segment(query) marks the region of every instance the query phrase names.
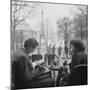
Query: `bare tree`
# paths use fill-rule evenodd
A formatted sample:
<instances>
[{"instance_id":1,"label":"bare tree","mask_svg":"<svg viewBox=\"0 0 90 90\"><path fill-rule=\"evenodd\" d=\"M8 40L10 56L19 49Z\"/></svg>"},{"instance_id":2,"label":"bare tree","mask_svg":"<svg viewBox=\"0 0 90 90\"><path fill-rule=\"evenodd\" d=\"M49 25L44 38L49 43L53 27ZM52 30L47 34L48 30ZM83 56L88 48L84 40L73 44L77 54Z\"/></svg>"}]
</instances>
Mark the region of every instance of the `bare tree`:
<instances>
[{"instance_id":1,"label":"bare tree","mask_svg":"<svg viewBox=\"0 0 90 90\"><path fill-rule=\"evenodd\" d=\"M74 19L75 29L77 32L76 36L80 36L81 40L84 40L82 39L87 38L87 34L88 28L87 30L88 25L88 21L87 10L87 6L81 7L83 6L79 6L78 9L80 13L76 14L75 15Z\"/></svg>"},{"instance_id":2,"label":"bare tree","mask_svg":"<svg viewBox=\"0 0 90 90\"><path fill-rule=\"evenodd\" d=\"M71 21L68 17L63 17L65 18L60 19L57 21L57 25L59 29L57 32L59 37L60 32L61 33L63 34L64 42L65 40L65 45L66 45L69 39L69 30L72 22Z\"/></svg>"},{"instance_id":3,"label":"bare tree","mask_svg":"<svg viewBox=\"0 0 90 90\"><path fill-rule=\"evenodd\" d=\"M36 9L37 5L38 6L40 5L37 3L31 3L29 4L26 2L21 1L23 0L19 1L16 0L12 1L12 10L14 7L14 10L12 12L13 17L14 19L13 18L14 26L15 28L19 23L23 21L27 18L34 12L35 14L34 9ZM30 10L29 11L27 10L28 11L23 10L26 8ZM23 14L21 17L22 12Z\"/></svg>"},{"instance_id":4,"label":"bare tree","mask_svg":"<svg viewBox=\"0 0 90 90\"><path fill-rule=\"evenodd\" d=\"M12 10L12 16L11 14L12 17L11 18L12 22L11 20L11 25L12 29L11 27L11 32L12 46L11 44L13 51L14 49L14 47L15 43L14 45L15 41L15 30L18 24L19 24L27 18L33 13L35 13L35 11L33 10L35 10L38 5L39 7L39 4L37 3L29 3L25 2L22 0L12 0L11 4ZM25 9L29 9L27 11L23 10ZM22 14L23 14L23 15L22 16Z\"/></svg>"}]
</instances>

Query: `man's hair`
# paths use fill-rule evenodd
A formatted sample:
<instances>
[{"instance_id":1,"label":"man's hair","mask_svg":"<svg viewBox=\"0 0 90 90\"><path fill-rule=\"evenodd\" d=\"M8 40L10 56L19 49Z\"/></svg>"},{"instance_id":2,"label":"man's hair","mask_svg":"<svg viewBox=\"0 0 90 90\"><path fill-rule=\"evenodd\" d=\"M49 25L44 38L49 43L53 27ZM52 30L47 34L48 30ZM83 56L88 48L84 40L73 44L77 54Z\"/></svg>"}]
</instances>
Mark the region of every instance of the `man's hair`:
<instances>
[{"instance_id":1,"label":"man's hair","mask_svg":"<svg viewBox=\"0 0 90 90\"><path fill-rule=\"evenodd\" d=\"M32 38L29 39L24 42L24 48L27 49L31 48L34 49L39 45L36 39Z\"/></svg>"}]
</instances>

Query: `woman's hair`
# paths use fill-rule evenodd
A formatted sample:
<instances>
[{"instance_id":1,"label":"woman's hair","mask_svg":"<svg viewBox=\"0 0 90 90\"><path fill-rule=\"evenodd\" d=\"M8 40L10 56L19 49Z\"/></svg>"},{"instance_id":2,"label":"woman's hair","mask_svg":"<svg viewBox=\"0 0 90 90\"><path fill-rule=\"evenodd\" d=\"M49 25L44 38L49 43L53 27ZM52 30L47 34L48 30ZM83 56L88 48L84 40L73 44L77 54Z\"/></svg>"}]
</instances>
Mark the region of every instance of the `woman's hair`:
<instances>
[{"instance_id":1,"label":"woman's hair","mask_svg":"<svg viewBox=\"0 0 90 90\"><path fill-rule=\"evenodd\" d=\"M34 49L39 45L36 39L32 38L29 39L24 42L24 48L27 49L31 48Z\"/></svg>"},{"instance_id":2,"label":"woman's hair","mask_svg":"<svg viewBox=\"0 0 90 90\"><path fill-rule=\"evenodd\" d=\"M79 40L72 40L71 39L70 44L73 45L77 52L80 51L84 51L85 49L83 42Z\"/></svg>"}]
</instances>

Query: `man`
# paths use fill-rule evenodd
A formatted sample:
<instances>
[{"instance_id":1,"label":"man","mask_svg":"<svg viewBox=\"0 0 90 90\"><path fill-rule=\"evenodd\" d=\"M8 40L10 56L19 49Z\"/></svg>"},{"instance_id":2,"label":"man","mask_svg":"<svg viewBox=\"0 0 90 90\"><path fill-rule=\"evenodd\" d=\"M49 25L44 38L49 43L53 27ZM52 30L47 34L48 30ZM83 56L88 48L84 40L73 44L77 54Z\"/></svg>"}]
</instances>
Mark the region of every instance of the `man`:
<instances>
[{"instance_id":1,"label":"man","mask_svg":"<svg viewBox=\"0 0 90 90\"><path fill-rule=\"evenodd\" d=\"M36 48L38 46L38 42L34 39L33 38L26 40L24 44L24 48L22 49L18 49L20 50L15 51L12 57L12 80L14 81L15 89L20 89L32 87L35 87L35 82L34 82L37 78L39 74L40 70L40 68L38 67L34 69L32 63L31 58L30 60L29 54L33 52Z\"/></svg>"}]
</instances>

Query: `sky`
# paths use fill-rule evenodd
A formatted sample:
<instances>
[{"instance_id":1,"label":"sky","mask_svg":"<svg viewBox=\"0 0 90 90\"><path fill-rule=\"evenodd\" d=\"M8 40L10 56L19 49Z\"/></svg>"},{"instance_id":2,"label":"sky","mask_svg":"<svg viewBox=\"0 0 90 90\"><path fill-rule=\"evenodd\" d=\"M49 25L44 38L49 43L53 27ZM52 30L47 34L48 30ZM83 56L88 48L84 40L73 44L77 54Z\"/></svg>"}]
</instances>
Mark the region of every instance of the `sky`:
<instances>
[{"instance_id":1,"label":"sky","mask_svg":"<svg viewBox=\"0 0 90 90\"><path fill-rule=\"evenodd\" d=\"M55 37L57 34L57 29L58 31L57 25L58 24L56 24L58 19L62 18L67 17L71 19L73 19L74 15L79 12L78 11L78 10L76 5L65 4L61 4L49 3L38 3L41 5L39 6L34 10L35 14L34 16L34 14L29 17L25 20L26 23L30 25L31 29L35 31L40 31L41 29L41 24L42 26L41 22L43 19L44 29L45 30L47 30L47 27L46 26L48 22L48 33L49 31L51 35L52 32L55 33ZM29 10L29 8L27 8L24 12L20 12L25 15L26 15ZM41 11L43 11L43 17L42 19Z\"/></svg>"},{"instance_id":2,"label":"sky","mask_svg":"<svg viewBox=\"0 0 90 90\"><path fill-rule=\"evenodd\" d=\"M57 27L56 23L59 18L68 17L71 19L72 19L75 12L77 12L77 7L74 5L69 5L59 4L55 4L41 3L41 9L42 9L44 13L43 15L44 19L43 17L44 21L44 23L46 23L48 19L49 27L54 29L52 30L56 32L57 28ZM27 24L28 22L31 26L31 29L32 27L35 31L35 26L38 31L40 29L39 25L41 21L40 22L41 18L40 16L42 16L40 15L36 17L34 17L29 19L28 17L26 21L27 21Z\"/></svg>"}]
</instances>

